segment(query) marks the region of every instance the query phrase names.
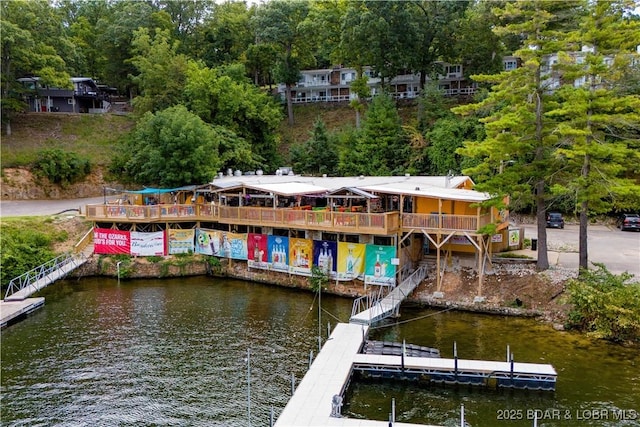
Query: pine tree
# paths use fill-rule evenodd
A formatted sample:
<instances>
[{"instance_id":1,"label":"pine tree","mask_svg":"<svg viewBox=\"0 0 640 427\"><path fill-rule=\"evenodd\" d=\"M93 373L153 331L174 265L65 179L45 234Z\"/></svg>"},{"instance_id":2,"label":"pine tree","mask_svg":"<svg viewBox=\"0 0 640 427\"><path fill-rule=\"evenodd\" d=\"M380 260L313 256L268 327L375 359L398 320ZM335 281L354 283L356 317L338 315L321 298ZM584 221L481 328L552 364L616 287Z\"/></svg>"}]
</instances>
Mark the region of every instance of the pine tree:
<instances>
[{"instance_id":1,"label":"pine tree","mask_svg":"<svg viewBox=\"0 0 640 427\"><path fill-rule=\"evenodd\" d=\"M633 55L628 51L640 43L640 22L627 20L625 14L632 5L628 2L599 1L590 4L590 13L585 15L580 30L575 32L571 38L584 47L581 52L559 55L559 64L555 71L557 77L566 83L557 91L558 97L556 107L546 114L557 121L556 133L562 137L562 144L556 153L556 157L563 160L565 166L559 176L560 183L553 188L556 193L574 195L580 220L579 243L579 269L588 269L588 225L590 216L607 212L619 205L622 198L635 195L636 202L640 196L640 187L634 180L625 177L625 172L640 163L640 154L637 149L640 136L636 128L640 120L640 97L636 95L624 95L616 89L621 82L616 81L620 68L628 67Z\"/></svg>"},{"instance_id":2,"label":"pine tree","mask_svg":"<svg viewBox=\"0 0 640 427\"><path fill-rule=\"evenodd\" d=\"M544 115L549 96L548 80L544 80L544 72L550 65L546 63L549 54L558 50L564 42L563 32L580 10L581 2L529 1L505 3L503 8L495 8L494 12L505 24L494 30L501 36L522 36L522 48L514 53L523 60L523 66L515 70L494 75L473 76L474 80L495 85L484 100L476 104L455 108L454 112L462 114L473 112L487 115L481 120L485 125L486 136L483 140L467 143L458 153L481 160L477 166L468 169L463 172L473 175L478 182L477 190L491 192L495 197L488 203L500 207L505 195L510 195L509 207L513 209L526 206L533 202L536 210L539 246L537 268L543 270L549 267L546 230L546 210L548 199L546 192L549 178L555 168L552 155L557 138L551 131L553 128Z\"/></svg>"}]
</instances>

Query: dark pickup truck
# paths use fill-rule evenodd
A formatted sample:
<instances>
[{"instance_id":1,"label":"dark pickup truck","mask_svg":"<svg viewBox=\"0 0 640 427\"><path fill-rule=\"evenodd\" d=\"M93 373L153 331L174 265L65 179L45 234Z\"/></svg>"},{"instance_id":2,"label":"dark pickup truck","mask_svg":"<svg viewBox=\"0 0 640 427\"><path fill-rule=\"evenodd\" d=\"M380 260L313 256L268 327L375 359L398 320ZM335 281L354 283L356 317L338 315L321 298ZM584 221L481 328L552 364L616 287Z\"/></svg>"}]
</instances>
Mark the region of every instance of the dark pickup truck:
<instances>
[{"instance_id":1,"label":"dark pickup truck","mask_svg":"<svg viewBox=\"0 0 640 427\"><path fill-rule=\"evenodd\" d=\"M640 214L622 214L618 219L617 223L617 227L623 231L628 230L636 230L640 231Z\"/></svg>"}]
</instances>

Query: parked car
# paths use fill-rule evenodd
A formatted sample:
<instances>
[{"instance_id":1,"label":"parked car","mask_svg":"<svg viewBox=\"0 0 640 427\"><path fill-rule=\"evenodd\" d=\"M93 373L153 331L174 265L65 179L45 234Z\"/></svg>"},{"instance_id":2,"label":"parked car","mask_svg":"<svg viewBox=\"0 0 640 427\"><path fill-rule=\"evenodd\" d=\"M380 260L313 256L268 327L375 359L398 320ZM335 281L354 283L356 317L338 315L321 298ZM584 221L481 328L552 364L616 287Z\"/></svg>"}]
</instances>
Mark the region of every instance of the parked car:
<instances>
[{"instance_id":1,"label":"parked car","mask_svg":"<svg viewBox=\"0 0 640 427\"><path fill-rule=\"evenodd\" d=\"M628 230L640 230L640 215L638 214L624 213L626 214L621 214L617 221L617 227L623 231Z\"/></svg>"},{"instance_id":2,"label":"parked car","mask_svg":"<svg viewBox=\"0 0 640 427\"><path fill-rule=\"evenodd\" d=\"M561 213L553 212L547 214L546 227L549 228L558 228L563 229L565 224L564 221L563 217Z\"/></svg>"}]
</instances>

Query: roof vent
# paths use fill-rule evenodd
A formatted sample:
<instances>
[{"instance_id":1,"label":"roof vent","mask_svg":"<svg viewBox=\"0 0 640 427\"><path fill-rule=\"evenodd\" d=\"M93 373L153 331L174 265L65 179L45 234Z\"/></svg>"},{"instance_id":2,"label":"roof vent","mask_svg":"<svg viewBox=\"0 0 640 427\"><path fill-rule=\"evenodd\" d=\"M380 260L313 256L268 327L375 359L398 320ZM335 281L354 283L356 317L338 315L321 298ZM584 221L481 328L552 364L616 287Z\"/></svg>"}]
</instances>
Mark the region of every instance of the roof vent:
<instances>
[{"instance_id":1,"label":"roof vent","mask_svg":"<svg viewBox=\"0 0 640 427\"><path fill-rule=\"evenodd\" d=\"M261 176L263 175L263 170L259 169L256 171L256 175Z\"/></svg>"},{"instance_id":2,"label":"roof vent","mask_svg":"<svg viewBox=\"0 0 640 427\"><path fill-rule=\"evenodd\" d=\"M420 191L420 187L415 187L415 191Z\"/></svg>"},{"instance_id":3,"label":"roof vent","mask_svg":"<svg viewBox=\"0 0 640 427\"><path fill-rule=\"evenodd\" d=\"M242 171L238 170L237 170L234 172L234 176L240 176L242 175Z\"/></svg>"},{"instance_id":4,"label":"roof vent","mask_svg":"<svg viewBox=\"0 0 640 427\"><path fill-rule=\"evenodd\" d=\"M359 178L360 179L364 179L364 175L360 175Z\"/></svg>"},{"instance_id":5,"label":"roof vent","mask_svg":"<svg viewBox=\"0 0 640 427\"><path fill-rule=\"evenodd\" d=\"M229 176L233 176L233 170L230 168L228 168L227 171L227 175Z\"/></svg>"},{"instance_id":6,"label":"roof vent","mask_svg":"<svg viewBox=\"0 0 640 427\"><path fill-rule=\"evenodd\" d=\"M405 173L405 177L410 177L411 176L410 173Z\"/></svg>"}]
</instances>

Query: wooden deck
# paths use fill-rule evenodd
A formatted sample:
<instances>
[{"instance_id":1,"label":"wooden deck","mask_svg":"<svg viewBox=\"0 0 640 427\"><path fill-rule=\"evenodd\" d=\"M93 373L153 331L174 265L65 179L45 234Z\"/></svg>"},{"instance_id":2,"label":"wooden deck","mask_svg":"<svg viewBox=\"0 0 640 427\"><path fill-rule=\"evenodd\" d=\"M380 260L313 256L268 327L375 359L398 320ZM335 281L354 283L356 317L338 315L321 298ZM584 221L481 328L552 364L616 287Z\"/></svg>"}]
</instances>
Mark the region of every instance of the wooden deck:
<instances>
[{"instance_id":1,"label":"wooden deck","mask_svg":"<svg viewBox=\"0 0 640 427\"><path fill-rule=\"evenodd\" d=\"M441 232L461 232L473 233L491 221L490 215L452 215L401 213L396 211L379 213L345 212L322 210L304 210L292 208L271 208L242 206L238 207L207 204L193 204L133 205L101 204L99 205L86 205L86 219L97 222L144 223L173 222L214 222L233 225L248 225L262 227L291 228L359 234L370 234L387 235L397 233L400 229L407 230L421 229L430 233Z\"/></svg>"}]
</instances>

